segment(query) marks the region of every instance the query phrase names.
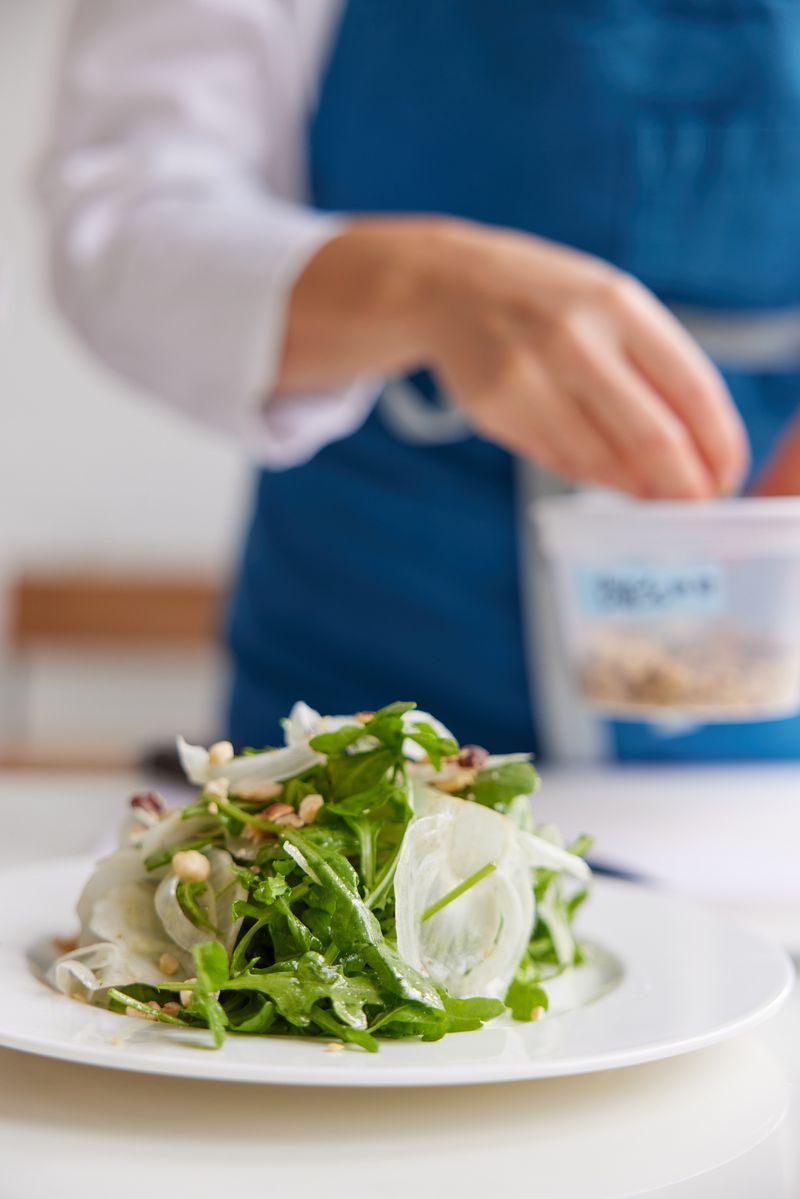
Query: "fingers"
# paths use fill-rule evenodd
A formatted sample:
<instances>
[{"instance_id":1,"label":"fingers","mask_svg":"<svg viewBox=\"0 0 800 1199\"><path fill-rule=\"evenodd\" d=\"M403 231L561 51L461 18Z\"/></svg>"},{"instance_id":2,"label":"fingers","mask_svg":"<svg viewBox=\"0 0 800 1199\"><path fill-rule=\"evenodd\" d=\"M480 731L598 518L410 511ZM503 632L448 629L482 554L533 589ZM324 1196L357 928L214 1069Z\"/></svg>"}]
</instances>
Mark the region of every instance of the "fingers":
<instances>
[{"instance_id":1,"label":"fingers","mask_svg":"<svg viewBox=\"0 0 800 1199\"><path fill-rule=\"evenodd\" d=\"M625 348L633 363L655 392L663 398L685 426L700 452L718 492L729 493L738 489L747 470L749 455L747 436L741 419L719 374L700 348L672 315L655 300L646 289L627 280L619 301L624 312Z\"/></svg>"},{"instance_id":2,"label":"fingers","mask_svg":"<svg viewBox=\"0 0 800 1199\"><path fill-rule=\"evenodd\" d=\"M547 349L552 372L567 380L571 391L617 449L631 471L642 480L649 498L699 499L712 497L720 487L688 425L634 364L626 352L628 325L622 322L618 312L588 306L572 313L561 323Z\"/></svg>"},{"instance_id":3,"label":"fingers","mask_svg":"<svg viewBox=\"0 0 800 1199\"><path fill-rule=\"evenodd\" d=\"M640 477L593 419L572 396L555 388L539 365L528 359L519 362L512 376L507 376L504 387L495 396L491 407L483 410L482 431L518 455L529 458L555 473L579 483L589 483L624 491L642 498L648 493Z\"/></svg>"},{"instance_id":4,"label":"fingers","mask_svg":"<svg viewBox=\"0 0 800 1199\"><path fill-rule=\"evenodd\" d=\"M685 425L648 384L621 356L606 352L595 357L589 389L585 385L577 391L582 407L589 409L630 470L640 478L646 493L651 498L699 499L711 497L717 488L704 460Z\"/></svg>"}]
</instances>

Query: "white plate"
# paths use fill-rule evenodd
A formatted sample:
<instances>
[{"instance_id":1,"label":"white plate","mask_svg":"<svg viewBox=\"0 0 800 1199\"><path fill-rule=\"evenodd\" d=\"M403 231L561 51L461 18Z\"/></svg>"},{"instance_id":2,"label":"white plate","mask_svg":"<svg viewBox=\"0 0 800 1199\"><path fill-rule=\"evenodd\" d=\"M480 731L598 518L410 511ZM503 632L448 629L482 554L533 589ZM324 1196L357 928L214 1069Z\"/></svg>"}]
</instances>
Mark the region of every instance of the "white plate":
<instances>
[{"instance_id":1,"label":"white plate","mask_svg":"<svg viewBox=\"0 0 800 1199\"><path fill-rule=\"evenodd\" d=\"M229 1038L220 1052L202 1051L196 1045L208 1045L206 1034L175 1029L86 1007L53 992L41 979L34 963L50 937L70 931L75 900L92 866L89 861L71 859L0 873L0 1045L50 1057L146 1073L244 1082L328 1086L418 1086L481 1083L571 1075L618 1068L690 1052L751 1028L775 1012L791 989L795 973L785 953L753 931L668 893L597 879L579 930L595 947L590 968L576 971L554 995L560 1011L531 1026L501 1018L477 1033L454 1034L437 1043L385 1042L375 1056L357 1050L328 1054L322 1041L273 1038Z\"/></svg>"}]
</instances>

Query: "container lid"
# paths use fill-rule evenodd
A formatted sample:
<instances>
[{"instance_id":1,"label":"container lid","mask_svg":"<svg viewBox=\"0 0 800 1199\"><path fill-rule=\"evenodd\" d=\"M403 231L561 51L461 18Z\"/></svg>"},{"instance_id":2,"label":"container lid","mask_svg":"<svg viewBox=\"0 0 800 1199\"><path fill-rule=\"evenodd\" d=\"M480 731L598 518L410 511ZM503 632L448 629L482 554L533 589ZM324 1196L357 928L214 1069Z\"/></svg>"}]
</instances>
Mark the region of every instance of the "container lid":
<instances>
[{"instance_id":1,"label":"container lid","mask_svg":"<svg viewBox=\"0 0 800 1199\"><path fill-rule=\"evenodd\" d=\"M588 492L573 495L543 498L530 505L528 516L535 521L545 555L557 558L579 556L597 561L619 555L656 559L672 558L680 552L730 558L800 558L800 497L751 497L701 501L642 501L606 492Z\"/></svg>"}]
</instances>

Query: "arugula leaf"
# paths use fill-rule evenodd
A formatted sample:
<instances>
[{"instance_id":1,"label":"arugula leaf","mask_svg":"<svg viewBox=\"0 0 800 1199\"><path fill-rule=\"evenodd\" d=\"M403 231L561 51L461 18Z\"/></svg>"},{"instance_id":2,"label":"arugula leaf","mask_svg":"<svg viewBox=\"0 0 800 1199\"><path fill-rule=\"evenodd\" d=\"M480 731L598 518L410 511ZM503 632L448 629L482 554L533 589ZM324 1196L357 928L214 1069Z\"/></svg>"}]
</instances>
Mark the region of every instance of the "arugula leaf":
<instances>
[{"instance_id":1,"label":"arugula leaf","mask_svg":"<svg viewBox=\"0 0 800 1199\"><path fill-rule=\"evenodd\" d=\"M221 990L228 982L228 958L224 948L219 942L206 942L194 947L193 954L198 981L192 987L192 994L189 1006L189 1012L198 1014L203 1018L212 1034L215 1046L219 1048L223 1044L228 1020L224 1009L214 993Z\"/></svg>"},{"instance_id":2,"label":"arugula leaf","mask_svg":"<svg viewBox=\"0 0 800 1199\"><path fill-rule=\"evenodd\" d=\"M388 991L404 1000L414 1002L436 1011L443 1011L444 1007L438 991L432 982L403 960L397 951L382 939L378 942L364 947L361 952L364 960L374 971L379 981Z\"/></svg>"},{"instance_id":3,"label":"arugula leaf","mask_svg":"<svg viewBox=\"0 0 800 1199\"><path fill-rule=\"evenodd\" d=\"M185 914L197 928L207 929L221 936L219 930L212 923L207 912L198 902L198 898L207 891L207 883L199 881L195 882L181 882L177 885L176 897Z\"/></svg>"},{"instance_id":4,"label":"arugula leaf","mask_svg":"<svg viewBox=\"0 0 800 1199\"><path fill-rule=\"evenodd\" d=\"M357 817L369 814L381 809L390 803L398 805L402 811L407 803L404 793L396 786L383 777L378 783L366 790L350 795L347 799L335 800L326 805L326 816L331 814Z\"/></svg>"},{"instance_id":5,"label":"arugula leaf","mask_svg":"<svg viewBox=\"0 0 800 1199\"><path fill-rule=\"evenodd\" d=\"M384 748L375 749L328 759L326 771L329 782L330 799L343 799L350 795L365 791L379 783L398 763L397 755L391 750Z\"/></svg>"},{"instance_id":6,"label":"arugula leaf","mask_svg":"<svg viewBox=\"0 0 800 1199\"><path fill-rule=\"evenodd\" d=\"M418 744L427 754L429 759L436 770L440 770L443 758L457 754L459 750L458 743L451 738L441 737L428 722L420 722L406 737Z\"/></svg>"},{"instance_id":7,"label":"arugula leaf","mask_svg":"<svg viewBox=\"0 0 800 1199\"><path fill-rule=\"evenodd\" d=\"M448 1018L448 1032L460 1032L477 1030L485 1023L501 1015L505 1010L505 1004L501 1000L479 997L462 999L451 996L441 988L439 992Z\"/></svg>"},{"instance_id":8,"label":"arugula leaf","mask_svg":"<svg viewBox=\"0 0 800 1199\"><path fill-rule=\"evenodd\" d=\"M224 1009L220 1002L214 996L202 991L195 991L190 1006L190 1011L197 1013L204 1019L212 1035L215 1047L220 1049L224 1042L228 1020Z\"/></svg>"},{"instance_id":9,"label":"arugula leaf","mask_svg":"<svg viewBox=\"0 0 800 1199\"><path fill-rule=\"evenodd\" d=\"M522 1022L531 1022L540 1015L541 1010L547 1011L549 1002L547 994L542 988L535 977L530 977L523 966L513 980L507 992L505 1002L515 1020Z\"/></svg>"},{"instance_id":10,"label":"arugula leaf","mask_svg":"<svg viewBox=\"0 0 800 1199\"><path fill-rule=\"evenodd\" d=\"M201 943L194 947L193 954L198 982L202 988L208 991L217 991L222 989L228 981L229 975L229 966L227 954L222 944L215 941Z\"/></svg>"},{"instance_id":11,"label":"arugula leaf","mask_svg":"<svg viewBox=\"0 0 800 1199\"><path fill-rule=\"evenodd\" d=\"M258 882L252 894L253 900L257 903L268 905L275 903L279 898L287 894L291 890L285 878L282 874L276 874L267 877Z\"/></svg>"},{"instance_id":12,"label":"arugula leaf","mask_svg":"<svg viewBox=\"0 0 800 1199\"><path fill-rule=\"evenodd\" d=\"M340 1026L364 1030L367 1026L367 1018L363 1010L366 1005L381 1003L380 991L365 977L348 978L339 968L326 962L323 956L314 952L307 952L294 962L285 963L291 969L268 971L252 971L229 981L226 990L255 992L268 998L274 1005L276 1012L292 1026L304 1029L314 1021L314 1007L322 1000L327 1000Z\"/></svg>"},{"instance_id":13,"label":"arugula leaf","mask_svg":"<svg viewBox=\"0 0 800 1199\"><path fill-rule=\"evenodd\" d=\"M387 718L396 717L401 717L407 713L417 708L416 702L410 701L396 701L375 712L370 722L368 722L368 727L375 722L380 722Z\"/></svg>"},{"instance_id":14,"label":"arugula leaf","mask_svg":"<svg viewBox=\"0 0 800 1199\"><path fill-rule=\"evenodd\" d=\"M229 1026L231 1031L242 1034L265 1035L276 1023L277 1015L274 1003L260 995L253 995L248 1003L241 1010L228 1013Z\"/></svg>"},{"instance_id":15,"label":"arugula leaf","mask_svg":"<svg viewBox=\"0 0 800 1199\"><path fill-rule=\"evenodd\" d=\"M505 814L510 803L519 796L532 794L537 790L540 782L538 773L530 762L516 761L478 771L474 783L465 788L461 796Z\"/></svg>"},{"instance_id":16,"label":"arugula leaf","mask_svg":"<svg viewBox=\"0 0 800 1199\"><path fill-rule=\"evenodd\" d=\"M343 1041L356 1044L367 1051L373 1053L378 1051L378 1043L370 1033L362 1029L339 1025L320 1004L315 1004L311 1011L315 1023L324 1030Z\"/></svg>"},{"instance_id":17,"label":"arugula leaf","mask_svg":"<svg viewBox=\"0 0 800 1199\"><path fill-rule=\"evenodd\" d=\"M311 748L327 755L337 754L365 736L365 725L346 726L333 732L319 734L310 740L309 744Z\"/></svg>"}]
</instances>

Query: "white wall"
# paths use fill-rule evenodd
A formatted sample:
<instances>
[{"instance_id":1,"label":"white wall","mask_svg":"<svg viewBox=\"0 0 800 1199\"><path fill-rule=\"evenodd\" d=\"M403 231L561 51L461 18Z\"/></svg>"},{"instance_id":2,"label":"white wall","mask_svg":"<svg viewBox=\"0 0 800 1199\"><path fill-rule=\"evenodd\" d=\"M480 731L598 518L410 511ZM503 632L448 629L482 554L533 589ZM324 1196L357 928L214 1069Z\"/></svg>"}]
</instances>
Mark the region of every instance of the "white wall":
<instances>
[{"instance_id":1,"label":"white wall","mask_svg":"<svg viewBox=\"0 0 800 1199\"><path fill-rule=\"evenodd\" d=\"M243 497L249 484L249 470L234 446L168 412L101 369L77 344L55 314L47 293L42 224L32 193L31 176L44 140L62 27L70 8L69 0L0 0L0 267L11 271L11 295L0 323L0 627L7 583L22 566L107 565L224 570L237 547Z\"/></svg>"}]
</instances>

